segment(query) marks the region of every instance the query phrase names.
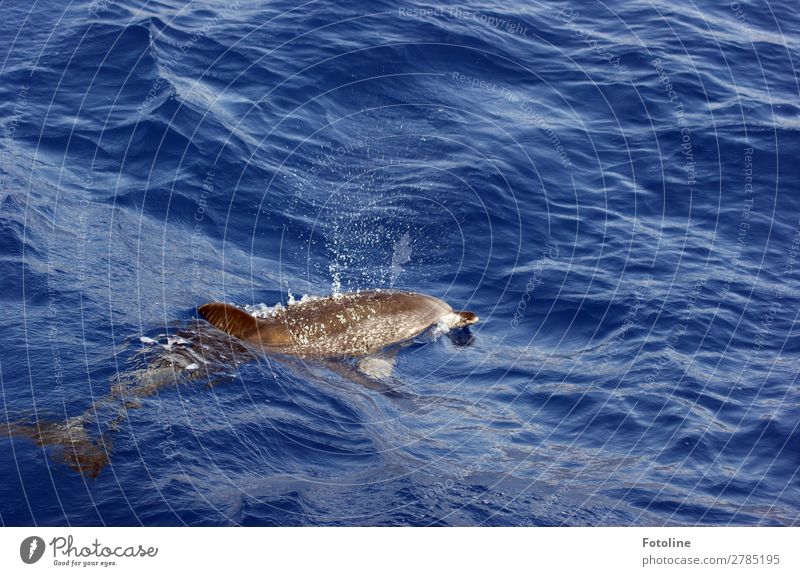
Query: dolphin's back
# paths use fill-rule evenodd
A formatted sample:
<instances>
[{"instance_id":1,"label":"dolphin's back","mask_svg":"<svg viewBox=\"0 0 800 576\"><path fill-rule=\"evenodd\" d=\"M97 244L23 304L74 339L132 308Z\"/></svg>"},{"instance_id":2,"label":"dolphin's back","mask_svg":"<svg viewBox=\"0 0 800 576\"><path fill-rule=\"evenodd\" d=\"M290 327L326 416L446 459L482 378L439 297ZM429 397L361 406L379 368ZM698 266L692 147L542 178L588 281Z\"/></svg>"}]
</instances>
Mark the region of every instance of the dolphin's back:
<instances>
[{"instance_id":1,"label":"dolphin's back","mask_svg":"<svg viewBox=\"0 0 800 576\"><path fill-rule=\"evenodd\" d=\"M440 300L425 295L402 292L367 291L346 294L294 304L279 311L272 321L286 330L291 336L288 353L303 356L329 357L342 356L364 356L391 344L404 341L417 336L452 311L451 307ZM282 349L286 344L278 344Z\"/></svg>"},{"instance_id":2,"label":"dolphin's back","mask_svg":"<svg viewBox=\"0 0 800 576\"><path fill-rule=\"evenodd\" d=\"M305 357L346 357L365 356L389 345L415 337L454 312L450 306L437 298L422 294L392 291L363 291L304 301L279 309L272 318L258 319L232 306L218 303L207 304L199 308L200 313L215 326L237 337L261 345L265 350Z\"/></svg>"}]
</instances>

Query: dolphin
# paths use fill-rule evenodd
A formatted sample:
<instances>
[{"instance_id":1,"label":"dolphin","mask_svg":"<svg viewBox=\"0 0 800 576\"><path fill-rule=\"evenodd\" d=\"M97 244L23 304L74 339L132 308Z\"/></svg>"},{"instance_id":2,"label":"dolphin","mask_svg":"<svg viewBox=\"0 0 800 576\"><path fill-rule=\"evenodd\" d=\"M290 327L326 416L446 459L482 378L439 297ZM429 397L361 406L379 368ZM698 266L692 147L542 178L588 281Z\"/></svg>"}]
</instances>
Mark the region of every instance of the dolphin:
<instances>
[{"instance_id":1,"label":"dolphin","mask_svg":"<svg viewBox=\"0 0 800 576\"><path fill-rule=\"evenodd\" d=\"M448 304L431 296L406 292L373 290L305 300L277 309L270 318L258 318L232 305L221 303L209 303L199 307L200 315L218 329L205 329L200 320L158 340L141 336L142 347L132 360L141 367L116 375L107 396L98 399L82 414L64 420L30 419L0 425L0 436L25 437L37 444L54 448L53 457L81 474L96 478L109 463L113 444L112 438L127 418L129 410L138 408L144 399L158 394L163 389L185 383L204 381L210 386L232 379L230 367L256 360L259 351L320 360L337 373L370 389L397 396L397 391L379 380L390 375L396 350L386 352L387 347L413 338L436 324L449 330L477 323L477 316L469 312L454 312ZM345 363L335 361L346 358L361 358L357 371L350 370ZM99 435L90 431L96 426L100 426Z\"/></svg>"},{"instance_id":2,"label":"dolphin","mask_svg":"<svg viewBox=\"0 0 800 576\"><path fill-rule=\"evenodd\" d=\"M479 321L477 315L471 312L455 311L445 302L432 296L418 293L389 290L368 290L300 301L277 309L272 316L265 318L256 317L230 304L215 302L204 304L197 309L200 315L217 328L228 334L261 348L264 352L284 354L301 358L321 359L361 358L371 356L392 345L413 339L433 326L441 326L448 330L466 327Z\"/></svg>"}]
</instances>

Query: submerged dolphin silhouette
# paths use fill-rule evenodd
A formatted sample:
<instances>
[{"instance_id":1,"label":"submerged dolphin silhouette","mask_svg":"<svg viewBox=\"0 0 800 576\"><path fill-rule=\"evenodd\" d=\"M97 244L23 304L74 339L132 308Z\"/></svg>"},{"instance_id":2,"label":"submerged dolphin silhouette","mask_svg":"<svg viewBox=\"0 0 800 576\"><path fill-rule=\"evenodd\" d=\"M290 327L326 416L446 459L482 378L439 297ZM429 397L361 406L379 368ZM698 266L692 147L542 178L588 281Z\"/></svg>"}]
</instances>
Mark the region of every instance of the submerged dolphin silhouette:
<instances>
[{"instance_id":1,"label":"submerged dolphin silhouette","mask_svg":"<svg viewBox=\"0 0 800 576\"><path fill-rule=\"evenodd\" d=\"M391 345L412 339L432 326L441 325L448 329L466 327L478 321L478 317L472 312L455 312L446 302L431 296L410 292L370 290L302 301L279 309L270 318L258 318L230 304L214 302L205 304L198 308L199 313L215 327L246 342L260 346L264 351L290 355L302 358L340 358L369 356Z\"/></svg>"},{"instance_id":2,"label":"submerged dolphin silhouette","mask_svg":"<svg viewBox=\"0 0 800 576\"><path fill-rule=\"evenodd\" d=\"M244 344L229 336L201 329L190 324L176 331L173 336L165 335L157 340L149 338L139 339L143 345L133 356L132 361L137 367L113 376L108 394L95 400L83 413L61 420L44 416L0 424L0 436L23 437L32 440L36 445L54 448L49 455L55 460L88 477L97 477L110 461L114 435L125 421L130 410L138 408L145 399L158 394L163 389L193 382L205 382L209 387L233 379L230 368L256 359L257 355Z\"/></svg>"}]
</instances>

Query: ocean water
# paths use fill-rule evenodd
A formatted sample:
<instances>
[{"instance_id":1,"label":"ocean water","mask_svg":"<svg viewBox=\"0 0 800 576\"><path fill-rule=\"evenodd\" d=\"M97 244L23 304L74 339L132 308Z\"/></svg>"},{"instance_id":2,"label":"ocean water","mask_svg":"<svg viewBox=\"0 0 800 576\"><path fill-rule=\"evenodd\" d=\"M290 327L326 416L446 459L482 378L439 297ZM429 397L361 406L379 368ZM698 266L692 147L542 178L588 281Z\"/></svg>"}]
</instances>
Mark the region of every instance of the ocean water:
<instances>
[{"instance_id":1,"label":"ocean water","mask_svg":"<svg viewBox=\"0 0 800 576\"><path fill-rule=\"evenodd\" d=\"M789 2L494 2L441 5L412 2L96 1L9 1L0 3L0 288L5 320L0 336L0 524L12 525L800 525L800 337L797 320L800 305L800 83L800 18ZM217 299L264 311L306 297L369 288L392 288L430 293L481 317L469 334L426 334L400 351L391 377L365 379L351 363L327 364L263 357L197 321L196 306Z\"/></svg>"}]
</instances>

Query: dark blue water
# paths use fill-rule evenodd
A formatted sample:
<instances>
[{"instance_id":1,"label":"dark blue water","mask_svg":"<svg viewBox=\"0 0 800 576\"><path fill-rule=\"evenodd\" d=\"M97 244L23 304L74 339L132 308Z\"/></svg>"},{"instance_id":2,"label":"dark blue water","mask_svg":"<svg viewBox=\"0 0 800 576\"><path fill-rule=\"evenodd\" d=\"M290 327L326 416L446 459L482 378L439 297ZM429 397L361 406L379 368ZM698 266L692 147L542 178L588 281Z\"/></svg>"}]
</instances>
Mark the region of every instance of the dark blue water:
<instances>
[{"instance_id":1,"label":"dark blue water","mask_svg":"<svg viewBox=\"0 0 800 576\"><path fill-rule=\"evenodd\" d=\"M790 3L566 2L468 3L455 8L392 2L37 1L0 3L0 298L5 319L0 335L3 433L0 437L0 524L9 525L797 525L800 521L800 337L796 318L800 309L800 89L795 68L800 59L800 19ZM392 377L371 383L324 365L251 356L222 341L201 347L195 307L211 299L267 307L299 297L378 286L427 292L482 317L468 342L430 335L401 350ZM74 436L107 456L89 470L75 471L74 444L46 441L32 433L70 419ZM194 346L208 355L209 370L193 371L174 354ZM148 389L146 377L159 366L168 375ZM192 344L166 342L182 332Z\"/></svg>"}]
</instances>

